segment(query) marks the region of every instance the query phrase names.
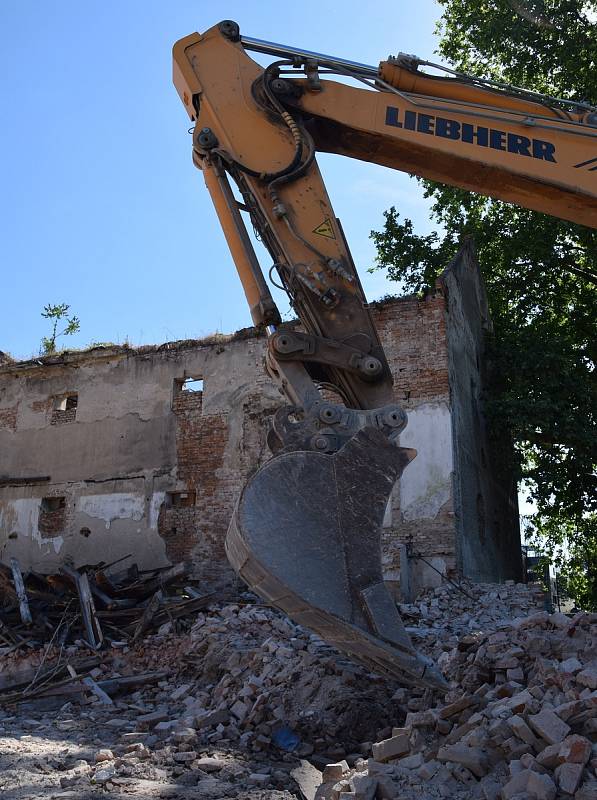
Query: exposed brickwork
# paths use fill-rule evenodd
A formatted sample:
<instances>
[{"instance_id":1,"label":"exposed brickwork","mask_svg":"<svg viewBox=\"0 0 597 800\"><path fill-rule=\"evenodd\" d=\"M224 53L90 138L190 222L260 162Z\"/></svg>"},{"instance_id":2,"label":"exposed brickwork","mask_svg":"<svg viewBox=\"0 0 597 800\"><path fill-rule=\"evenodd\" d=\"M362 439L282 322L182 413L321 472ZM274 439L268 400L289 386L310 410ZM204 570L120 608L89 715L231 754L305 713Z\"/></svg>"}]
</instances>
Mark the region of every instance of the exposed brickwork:
<instances>
[{"instance_id":1,"label":"exposed brickwork","mask_svg":"<svg viewBox=\"0 0 597 800\"><path fill-rule=\"evenodd\" d=\"M450 390L448 376L448 347L446 335L445 300L441 292L437 291L423 300L407 298L374 309L373 314L394 379L394 397L408 411L423 403L450 403ZM428 560L439 555L447 572L453 574L456 569L456 545L453 509L451 498L441 509L434 519L406 520L401 517L398 493L395 491L392 502L392 524L383 531L382 548L384 571L393 581L397 581L400 571L400 544L409 544L409 551Z\"/></svg>"},{"instance_id":2,"label":"exposed brickwork","mask_svg":"<svg viewBox=\"0 0 597 800\"><path fill-rule=\"evenodd\" d=\"M394 379L394 395L396 400L407 409L420 403L449 398L448 365L445 313L445 300L439 291L423 300L407 298L374 308L373 315Z\"/></svg>"},{"instance_id":3,"label":"exposed brickwork","mask_svg":"<svg viewBox=\"0 0 597 800\"><path fill-rule=\"evenodd\" d=\"M228 436L227 415L203 415L203 392L180 391L175 385L172 406L176 419L177 478L186 489L195 492L195 506L190 508L167 508L164 503L160 511L158 526L159 533L165 539L168 558L173 561L192 559L197 576L217 581L220 575L229 570L223 546L225 535L232 511L234 492L220 476Z\"/></svg>"},{"instance_id":4,"label":"exposed brickwork","mask_svg":"<svg viewBox=\"0 0 597 800\"><path fill-rule=\"evenodd\" d=\"M161 505L158 521L158 532L165 542L167 555L170 560L174 563L191 560L194 550L200 539L200 532L199 528L200 518L199 510L195 507L168 508L165 503Z\"/></svg>"},{"instance_id":5,"label":"exposed brickwork","mask_svg":"<svg viewBox=\"0 0 597 800\"><path fill-rule=\"evenodd\" d=\"M50 422L53 425L58 425L75 422L76 416L76 408L69 409L53 409Z\"/></svg>"},{"instance_id":6,"label":"exposed brickwork","mask_svg":"<svg viewBox=\"0 0 597 800\"><path fill-rule=\"evenodd\" d=\"M76 418L76 414L78 402L78 395L74 393L60 395L49 399L53 406L50 421L51 425L60 425L74 422Z\"/></svg>"},{"instance_id":7,"label":"exposed brickwork","mask_svg":"<svg viewBox=\"0 0 597 800\"><path fill-rule=\"evenodd\" d=\"M55 495L57 496L41 499L38 523L38 530L42 538L51 538L59 535L64 534L67 525L68 513L67 503L69 498L64 498L64 502L60 499L63 495Z\"/></svg>"},{"instance_id":8,"label":"exposed brickwork","mask_svg":"<svg viewBox=\"0 0 597 800\"><path fill-rule=\"evenodd\" d=\"M83 564L104 556L105 543L110 536L131 537L140 551L134 557L192 561L194 572L207 585L230 579L232 573L225 556L224 540L237 499L249 476L270 457L266 442L271 416L285 401L263 369L265 338L252 329L234 336L140 348L104 348L86 353L67 354L50 363L25 362L0 369L4 405L17 404L0 410L0 434L12 477L20 477L25 453L32 454L30 470L36 475L52 475L52 486L43 489L69 495L66 510L41 513L39 528L42 537L65 535L65 547L79 554L86 547ZM407 543L413 556L430 561L425 573L433 578L433 568L451 574L462 565L458 538L476 536L482 544L496 535L489 529L490 505L476 503L476 515L455 519L460 495L454 491L455 370L462 370L453 346L471 338L481 349L483 337L462 332L466 314L450 314L448 302L459 297L459 285L442 284L425 299L407 298L374 304L371 311L394 378L394 397L410 414L403 444L420 452L394 491L382 538L385 576L397 585L400 574L400 546ZM27 518L36 519L35 498L0 488L7 498L4 520L22 520L18 542L26 537ZM458 433L467 452L479 447L465 420ZM75 422L77 409L65 405L78 401L79 391L86 414L73 425L66 425L60 433L48 427ZM16 408L21 397L30 403L14 436L1 430L16 428ZM186 376L205 381L202 392L183 389ZM33 504L34 515L13 504L13 497ZM176 492L190 492L187 502L181 502ZM56 451L65 454L61 461L54 458ZM106 480L115 482L111 490L106 489ZM460 391L465 401L471 392ZM45 424L36 414L46 414ZM72 488L83 479L84 487ZM2 375L9 376L4 388Z\"/></svg>"},{"instance_id":9,"label":"exposed brickwork","mask_svg":"<svg viewBox=\"0 0 597 800\"><path fill-rule=\"evenodd\" d=\"M172 405L174 413L197 412L201 415L203 402L203 392L181 391L175 384Z\"/></svg>"},{"instance_id":10,"label":"exposed brickwork","mask_svg":"<svg viewBox=\"0 0 597 800\"><path fill-rule=\"evenodd\" d=\"M17 403L14 407L0 409L0 429L10 430L15 431L17 421L18 405Z\"/></svg>"},{"instance_id":11,"label":"exposed brickwork","mask_svg":"<svg viewBox=\"0 0 597 800\"><path fill-rule=\"evenodd\" d=\"M253 392L242 399L242 409L237 409L232 422L230 414L203 414L203 392L181 391L177 381L174 382L172 408L176 418L177 475L179 486L196 493L194 508L169 508L165 502L161 507L158 522L158 530L165 542L169 560L192 560L195 575L211 583L229 579L233 576L224 551L224 541L233 511L242 487L255 468L270 456L266 443L269 421L274 410L265 403L259 387L266 387L271 381L261 369L254 377ZM247 342L246 346L252 356L261 362L264 354L264 339L258 338Z\"/></svg>"},{"instance_id":12,"label":"exposed brickwork","mask_svg":"<svg viewBox=\"0 0 597 800\"><path fill-rule=\"evenodd\" d=\"M29 407L33 411L37 414L47 414L50 409L52 405L52 399L53 398L49 397L45 400L34 400Z\"/></svg>"},{"instance_id":13,"label":"exposed brickwork","mask_svg":"<svg viewBox=\"0 0 597 800\"><path fill-rule=\"evenodd\" d=\"M64 508L53 511L40 510L38 525L39 532L43 538L53 537L63 533L65 528L66 520L66 510Z\"/></svg>"}]
</instances>

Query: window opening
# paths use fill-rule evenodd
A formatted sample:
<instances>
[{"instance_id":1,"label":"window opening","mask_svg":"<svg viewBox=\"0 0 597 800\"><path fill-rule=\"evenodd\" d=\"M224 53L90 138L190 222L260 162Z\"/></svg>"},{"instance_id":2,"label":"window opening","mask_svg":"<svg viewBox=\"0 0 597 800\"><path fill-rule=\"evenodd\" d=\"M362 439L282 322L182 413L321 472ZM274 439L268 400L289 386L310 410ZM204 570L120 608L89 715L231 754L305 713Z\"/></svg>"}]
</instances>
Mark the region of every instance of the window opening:
<instances>
[{"instance_id":1,"label":"window opening","mask_svg":"<svg viewBox=\"0 0 597 800\"><path fill-rule=\"evenodd\" d=\"M54 409L60 411L64 411L75 410L78 405L78 394L71 394L55 398Z\"/></svg>"},{"instance_id":2,"label":"window opening","mask_svg":"<svg viewBox=\"0 0 597 800\"><path fill-rule=\"evenodd\" d=\"M53 537L62 534L64 530L66 522L66 496L48 496L41 499L38 523L38 530L42 537Z\"/></svg>"},{"instance_id":3,"label":"window opening","mask_svg":"<svg viewBox=\"0 0 597 800\"><path fill-rule=\"evenodd\" d=\"M204 382L202 378L189 377L182 380L180 390L184 392L203 392Z\"/></svg>"},{"instance_id":4,"label":"window opening","mask_svg":"<svg viewBox=\"0 0 597 800\"><path fill-rule=\"evenodd\" d=\"M46 497L42 498L41 505L41 510L44 512L52 512L60 510L66 508L66 497L56 496Z\"/></svg>"},{"instance_id":5,"label":"window opening","mask_svg":"<svg viewBox=\"0 0 597 800\"><path fill-rule=\"evenodd\" d=\"M178 491L176 492L168 492L166 496L166 504L168 507L175 508L191 507L195 505L195 499L196 495L194 491Z\"/></svg>"},{"instance_id":6,"label":"window opening","mask_svg":"<svg viewBox=\"0 0 597 800\"><path fill-rule=\"evenodd\" d=\"M75 421L76 417L78 402L78 396L75 392L63 395L60 395L53 398L53 407L52 416L50 421L52 425L59 425L67 423L71 423Z\"/></svg>"}]
</instances>

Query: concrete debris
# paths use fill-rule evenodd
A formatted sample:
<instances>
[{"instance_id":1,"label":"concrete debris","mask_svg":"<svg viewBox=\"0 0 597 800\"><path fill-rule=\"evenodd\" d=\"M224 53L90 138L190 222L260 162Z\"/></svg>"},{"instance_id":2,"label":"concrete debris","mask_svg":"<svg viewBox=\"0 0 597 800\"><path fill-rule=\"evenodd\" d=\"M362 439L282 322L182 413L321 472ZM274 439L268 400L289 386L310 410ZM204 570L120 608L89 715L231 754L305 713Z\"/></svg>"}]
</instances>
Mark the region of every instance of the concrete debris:
<instances>
[{"instance_id":1,"label":"concrete debris","mask_svg":"<svg viewBox=\"0 0 597 800\"><path fill-rule=\"evenodd\" d=\"M551 615L537 610L538 595L532 586L466 586L469 597L444 586L429 592L404 610L406 623L419 648L439 663L452 688L443 698L423 689L405 689L350 663L317 638L246 594L230 605L211 604L184 630L164 629L130 644L87 654L83 645L33 651L22 648L5 655L1 666L15 673L88 662L76 675L87 674L110 695L113 705L106 705L90 690L73 692L66 679L49 695L24 697L0 688L0 794L19 800L66 796L123 798L142 796L255 800L395 800L435 800L440 797L467 800L553 799L597 800L597 693L589 683L597 662L597 614ZM130 682L137 675L154 676L139 684Z\"/></svg>"},{"instance_id":2,"label":"concrete debris","mask_svg":"<svg viewBox=\"0 0 597 800\"><path fill-rule=\"evenodd\" d=\"M485 592L478 586L466 588L476 596L476 611L462 598L459 617L442 617L445 589L430 593L417 606L402 607L419 625L408 628L420 647L427 641L426 651L437 659L452 688L441 703L422 707L419 699L397 692L405 716L403 726L392 739L384 739L372 745L372 759L355 764L354 774L382 781L375 796L387 800L413 800L457 797L463 800L553 800L573 797L579 800L597 795L597 692L592 686L597 660L597 614L566 615L532 611L532 592L521 586L494 587ZM430 640L428 629L438 633L438 640Z\"/></svg>"},{"instance_id":3,"label":"concrete debris","mask_svg":"<svg viewBox=\"0 0 597 800\"><path fill-rule=\"evenodd\" d=\"M290 771L290 775L295 782L302 796L307 800L315 800L317 792L322 783L322 773L308 761L303 758L298 766Z\"/></svg>"},{"instance_id":4,"label":"concrete debris","mask_svg":"<svg viewBox=\"0 0 597 800\"><path fill-rule=\"evenodd\" d=\"M344 760L340 762L326 765L323 771L322 780L324 782L335 782L341 780L343 777L349 770L348 763Z\"/></svg>"},{"instance_id":5,"label":"concrete debris","mask_svg":"<svg viewBox=\"0 0 597 800\"><path fill-rule=\"evenodd\" d=\"M530 724L536 732L550 744L554 744L558 742L562 742L569 732L570 728L557 714L548 709L544 709L536 715L529 715L528 720Z\"/></svg>"},{"instance_id":6,"label":"concrete debris","mask_svg":"<svg viewBox=\"0 0 597 800\"><path fill-rule=\"evenodd\" d=\"M405 734L400 734L372 745L372 753L374 760L383 763L407 754L410 750L409 736Z\"/></svg>"}]
</instances>

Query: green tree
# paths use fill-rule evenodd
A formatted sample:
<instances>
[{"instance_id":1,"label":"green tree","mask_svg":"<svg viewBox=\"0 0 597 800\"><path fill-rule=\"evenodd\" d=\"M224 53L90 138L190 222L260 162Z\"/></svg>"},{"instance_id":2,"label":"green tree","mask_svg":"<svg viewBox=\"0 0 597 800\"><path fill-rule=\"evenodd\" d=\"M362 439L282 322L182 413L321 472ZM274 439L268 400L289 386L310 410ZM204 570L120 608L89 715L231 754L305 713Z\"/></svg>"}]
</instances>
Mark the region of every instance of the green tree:
<instances>
[{"instance_id":1,"label":"green tree","mask_svg":"<svg viewBox=\"0 0 597 800\"><path fill-rule=\"evenodd\" d=\"M385 213L384 229L371 234L377 248L376 268L383 268L409 292L425 292L455 254L463 237L473 235L487 290L495 331L488 345L495 382L485 407L495 434L507 429L513 434L519 478L524 478L538 509L530 524L535 538L560 565L569 592L583 607L597 609L597 432L596 337L597 231L431 181L422 181L426 196L432 199L432 218L442 233L418 234L409 219L402 220L394 207ZM569 99L597 103L597 0L497 0L487 3L476 0L440 0L444 13L437 27L441 36L439 52L457 69Z\"/></svg>"},{"instance_id":2,"label":"green tree","mask_svg":"<svg viewBox=\"0 0 597 800\"><path fill-rule=\"evenodd\" d=\"M80 320L77 316L68 317L69 305L64 303L55 305L49 304L45 306L41 316L52 321L52 329L50 335L42 339L41 348L41 353L48 355L56 352L56 341L58 337L72 335L80 330ZM62 330L58 331L58 326L62 321L66 321L66 325Z\"/></svg>"}]
</instances>

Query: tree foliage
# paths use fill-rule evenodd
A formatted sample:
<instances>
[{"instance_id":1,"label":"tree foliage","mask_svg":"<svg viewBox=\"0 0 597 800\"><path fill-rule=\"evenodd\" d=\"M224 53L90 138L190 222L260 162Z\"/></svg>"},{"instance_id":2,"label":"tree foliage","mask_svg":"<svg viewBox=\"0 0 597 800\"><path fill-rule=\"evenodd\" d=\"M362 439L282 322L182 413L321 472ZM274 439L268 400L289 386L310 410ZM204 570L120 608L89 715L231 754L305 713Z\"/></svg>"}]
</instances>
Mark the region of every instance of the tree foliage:
<instances>
[{"instance_id":1,"label":"tree foliage","mask_svg":"<svg viewBox=\"0 0 597 800\"><path fill-rule=\"evenodd\" d=\"M58 337L72 335L80 330L80 320L77 316L68 317L69 305L64 303L54 305L48 304L45 306L41 316L52 321L52 329L49 336L42 339L41 348L42 353L48 355L56 352L56 341ZM58 328L59 323L64 320L66 323L65 327L59 331Z\"/></svg>"},{"instance_id":2,"label":"tree foliage","mask_svg":"<svg viewBox=\"0 0 597 800\"><path fill-rule=\"evenodd\" d=\"M597 231L448 186L422 180L427 197L432 199L432 217L440 232L422 235L393 208L386 212L383 230L371 233L377 248L377 268L383 268L409 292L425 292L454 256L464 235L474 236L495 328L488 350L493 365L494 387L486 406L494 433L509 429L515 440L519 477L525 479L538 510L530 524L535 536L559 561L569 592L586 607L597 608L597 483L595 473L597 454L596 318L597 298ZM458 70L500 79L508 83L579 101L597 102L597 1L561 0L497 0L491 3L475 0L440 0L444 13L438 27L441 35L440 53Z\"/></svg>"}]
</instances>

